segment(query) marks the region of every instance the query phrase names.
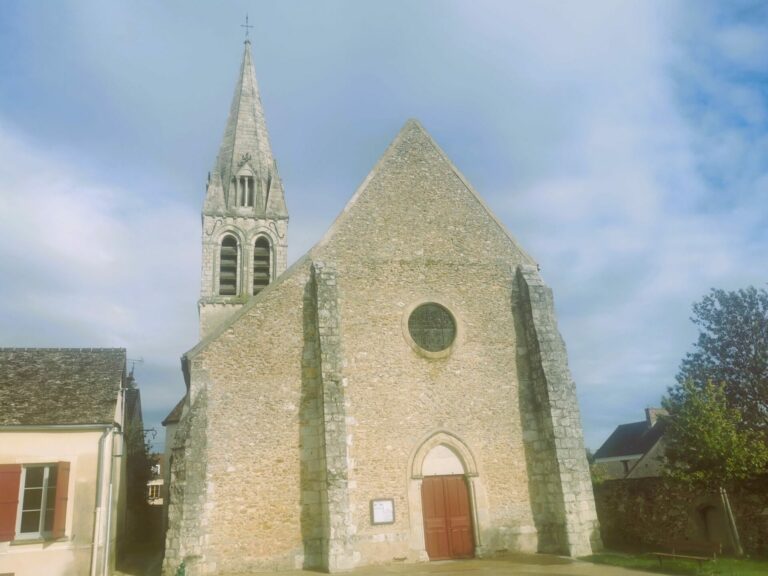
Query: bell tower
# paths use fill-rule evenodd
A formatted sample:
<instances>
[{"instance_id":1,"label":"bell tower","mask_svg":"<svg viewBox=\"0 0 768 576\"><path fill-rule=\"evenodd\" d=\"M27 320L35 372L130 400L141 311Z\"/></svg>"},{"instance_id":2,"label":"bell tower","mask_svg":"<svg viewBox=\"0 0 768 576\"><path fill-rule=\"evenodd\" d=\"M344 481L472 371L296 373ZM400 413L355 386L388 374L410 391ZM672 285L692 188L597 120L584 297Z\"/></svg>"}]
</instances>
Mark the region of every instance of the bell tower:
<instances>
[{"instance_id":1,"label":"bell tower","mask_svg":"<svg viewBox=\"0 0 768 576\"><path fill-rule=\"evenodd\" d=\"M250 40L246 39L241 67L219 153L208 179L202 215L202 257L201 296L199 301L200 337L203 338L277 278L287 267L287 234L288 216L282 183L273 156L252 60Z\"/></svg>"}]
</instances>

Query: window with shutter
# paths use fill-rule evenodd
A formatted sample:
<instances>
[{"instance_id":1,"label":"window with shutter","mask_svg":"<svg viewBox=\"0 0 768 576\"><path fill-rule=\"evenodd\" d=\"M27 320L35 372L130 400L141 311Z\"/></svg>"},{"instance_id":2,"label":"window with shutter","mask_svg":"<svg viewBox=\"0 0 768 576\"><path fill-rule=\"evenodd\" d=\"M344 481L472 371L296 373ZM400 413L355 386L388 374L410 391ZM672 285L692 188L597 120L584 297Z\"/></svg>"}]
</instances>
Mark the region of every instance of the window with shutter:
<instances>
[{"instance_id":1,"label":"window with shutter","mask_svg":"<svg viewBox=\"0 0 768 576\"><path fill-rule=\"evenodd\" d=\"M233 236L229 235L222 240L220 255L220 260L219 295L236 295L237 291L238 250L237 241Z\"/></svg>"},{"instance_id":2,"label":"window with shutter","mask_svg":"<svg viewBox=\"0 0 768 576\"><path fill-rule=\"evenodd\" d=\"M16 528L16 519L19 501L19 492L22 469L21 464L0 464L0 542L10 541L14 539Z\"/></svg>"},{"instance_id":3,"label":"window with shutter","mask_svg":"<svg viewBox=\"0 0 768 576\"><path fill-rule=\"evenodd\" d=\"M270 276L271 266L271 249L269 240L262 236L257 239L254 246L253 267L253 295L257 294L270 283L271 275Z\"/></svg>"},{"instance_id":4,"label":"window with shutter","mask_svg":"<svg viewBox=\"0 0 768 576\"><path fill-rule=\"evenodd\" d=\"M20 500L16 516L15 532L18 539L52 537L56 538L64 536L65 531L69 474L69 462L59 462L55 464L44 464L24 465L21 471L21 483Z\"/></svg>"},{"instance_id":5,"label":"window with shutter","mask_svg":"<svg viewBox=\"0 0 768 576\"><path fill-rule=\"evenodd\" d=\"M70 465L69 462L58 462L57 469L56 483L54 497L54 507L52 527L52 538L60 538L65 535L67 506L68 500L69 474Z\"/></svg>"}]
</instances>

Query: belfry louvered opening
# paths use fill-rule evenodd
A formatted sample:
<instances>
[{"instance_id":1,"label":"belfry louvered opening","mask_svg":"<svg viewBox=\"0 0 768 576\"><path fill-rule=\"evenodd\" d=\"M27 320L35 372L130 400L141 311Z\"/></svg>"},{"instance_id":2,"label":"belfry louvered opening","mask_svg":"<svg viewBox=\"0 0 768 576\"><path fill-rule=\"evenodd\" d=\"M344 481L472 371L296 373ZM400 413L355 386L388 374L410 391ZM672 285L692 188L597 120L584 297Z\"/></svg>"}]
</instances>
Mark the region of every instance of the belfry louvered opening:
<instances>
[{"instance_id":1,"label":"belfry louvered opening","mask_svg":"<svg viewBox=\"0 0 768 576\"><path fill-rule=\"evenodd\" d=\"M220 260L219 295L236 295L237 287L238 253L238 249L237 240L232 236L228 235L223 240L221 245Z\"/></svg>"},{"instance_id":2,"label":"belfry louvered opening","mask_svg":"<svg viewBox=\"0 0 768 576\"><path fill-rule=\"evenodd\" d=\"M257 239L254 246L253 267L253 295L257 294L270 283L271 255L271 248L269 240L262 236Z\"/></svg>"}]
</instances>

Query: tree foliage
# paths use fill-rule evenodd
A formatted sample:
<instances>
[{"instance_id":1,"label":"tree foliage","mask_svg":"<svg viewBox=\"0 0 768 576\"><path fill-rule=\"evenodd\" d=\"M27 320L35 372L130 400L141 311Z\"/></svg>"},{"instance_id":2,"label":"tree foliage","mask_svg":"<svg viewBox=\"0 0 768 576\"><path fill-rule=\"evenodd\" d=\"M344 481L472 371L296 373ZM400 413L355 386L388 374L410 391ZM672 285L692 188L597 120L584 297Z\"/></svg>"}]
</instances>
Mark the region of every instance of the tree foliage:
<instances>
[{"instance_id":1,"label":"tree foliage","mask_svg":"<svg viewBox=\"0 0 768 576\"><path fill-rule=\"evenodd\" d=\"M738 410L743 417L740 426L761 430L768 430L768 291L750 287L734 291L727 291L714 289L699 302L694 304L692 321L701 329L693 352L688 353L682 362L681 369L677 377L678 385L669 390L670 399L680 403L691 390L704 390L708 382L723 383L725 395L729 406ZM692 383L692 387L686 386L687 381Z\"/></svg>"},{"instance_id":2,"label":"tree foliage","mask_svg":"<svg viewBox=\"0 0 768 576\"><path fill-rule=\"evenodd\" d=\"M596 464L594 453L591 449L587 448L586 451L586 456L590 472L591 479L593 486L599 486L608 478L605 470L600 464Z\"/></svg>"},{"instance_id":3,"label":"tree foliage","mask_svg":"<svg viewBox=\"0 0 768 576\"><path fill-rule=\"evenodd\" d=\"M742 426L743 419L739 410L728 405L725 385L708 382L702 387L691 381L685 381L679 385L682 400L670 397L663 400L663 404L670 414L665 417L666 473L673 478L712 489L721 488L734 481L746 479L766 471L768 464L768 448L764 431Z\"/></svg>"}]
</instances>

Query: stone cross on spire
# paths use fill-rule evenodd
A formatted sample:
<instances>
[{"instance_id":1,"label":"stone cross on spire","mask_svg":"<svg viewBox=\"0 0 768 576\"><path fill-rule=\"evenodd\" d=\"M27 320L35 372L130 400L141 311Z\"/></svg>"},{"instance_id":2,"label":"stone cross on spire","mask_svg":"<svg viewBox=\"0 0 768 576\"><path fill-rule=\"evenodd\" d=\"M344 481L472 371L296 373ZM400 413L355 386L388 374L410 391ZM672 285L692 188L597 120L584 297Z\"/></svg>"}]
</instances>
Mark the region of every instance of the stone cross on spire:
<instances>
[{"instance_id":1,"label":"stone cross on spire","mask_svg":"<svg viewBox=\"0 0 768 576\"><path fill-rule=\"evenodd\" d=\"M255 27L253 26L248 24L248 14L246 13L245 21L245 25L241 24L240 26L244 28L245 28L245 37L247 43L249 40L249 29Z\"/></svg>"}]
</instances>

